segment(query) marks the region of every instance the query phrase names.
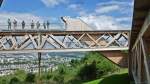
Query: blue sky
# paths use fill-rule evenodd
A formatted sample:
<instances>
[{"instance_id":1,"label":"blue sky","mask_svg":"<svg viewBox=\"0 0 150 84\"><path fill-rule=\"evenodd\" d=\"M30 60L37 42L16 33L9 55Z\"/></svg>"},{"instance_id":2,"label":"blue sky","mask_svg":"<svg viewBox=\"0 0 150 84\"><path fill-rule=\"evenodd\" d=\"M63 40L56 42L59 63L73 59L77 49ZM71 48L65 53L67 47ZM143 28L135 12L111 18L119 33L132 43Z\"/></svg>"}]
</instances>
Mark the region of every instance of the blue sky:
<instances>
[{"instance_id":1,"label":"blue sky","mask_svg":"<svg viewBox=\"0 0 150 84\"><path fill-rule=\"evenodd\" d=\"M20 21L24 19L28 21L32 19L44 21L42 20L48 20L57 22L60 17L63 16L69 16L73 18L80 18L87 23L96 27L99 29L106 29L104 28L113 29L130 29L131 25L132 16L133 2L132 0L4 0L4 2L1 8L0 9L0 16L1 21L0 22L2 22L8 18L15 19L19 20Z\"/></svg>"}]
</instances>

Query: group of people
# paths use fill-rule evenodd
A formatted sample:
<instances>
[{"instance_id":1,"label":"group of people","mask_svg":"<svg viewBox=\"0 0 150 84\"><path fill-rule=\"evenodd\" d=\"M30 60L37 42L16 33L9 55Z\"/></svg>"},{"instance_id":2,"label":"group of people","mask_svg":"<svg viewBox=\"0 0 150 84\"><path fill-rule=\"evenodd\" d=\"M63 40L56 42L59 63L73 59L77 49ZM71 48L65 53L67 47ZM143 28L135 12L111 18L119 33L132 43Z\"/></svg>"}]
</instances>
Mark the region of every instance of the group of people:
<instances>
[{"instance_id":1,"label":"group of people","mask_svg":"<svg viewBox=\"0 0 150 84\"><path fill-rule=\"evenodd\" d=\"M42 25L38 20L36 23L32 20L30 24L27 24L31 26L31 29L35 29L33 28L39 29L41 25L42 26L43 26L44 29L49 29L50 22L48 21L44 21ZM8 19L8 30L11 30L12 29L12 25L13 23L13 29L15 30L16 29L18 24L17 25L17 20L13 19L15 20L12 22L10 21L12 20ZM22 29L25 29L26 24L24 20L21 22L21 25Z\"/></svg>"}]
</instances>

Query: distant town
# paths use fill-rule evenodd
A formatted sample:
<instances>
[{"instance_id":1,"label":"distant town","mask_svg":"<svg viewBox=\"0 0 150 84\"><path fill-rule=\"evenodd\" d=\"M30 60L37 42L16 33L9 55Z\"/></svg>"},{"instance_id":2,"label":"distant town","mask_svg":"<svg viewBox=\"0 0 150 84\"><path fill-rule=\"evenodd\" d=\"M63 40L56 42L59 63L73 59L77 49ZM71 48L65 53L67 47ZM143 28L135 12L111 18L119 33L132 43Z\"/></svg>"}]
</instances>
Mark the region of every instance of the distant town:
<instances>
[{"instance_id":1,"label":"distant town","mask_svg":"<svg viewBox=\"0 0 150 84\"><path fill-rule=\"evenodd\" d=\"M38 71L38 58L37 53L29 54L25 54L25 53L23 54L0 54L0 76L7 75L14 73L15 71L19 69L24 70L29 73L31 72L33 73L37 73ZM41 69L43 72L52 71L56 70L58 68L58 64L62 63L66 63L69 67L70 66L69 63L72 59L76 59L79 60L83 57L85 53L81 52L83 53L67 53L69 54L63 53L64 54L60 53L42 53L41 64Z\"/></svg>"}]
</instances>

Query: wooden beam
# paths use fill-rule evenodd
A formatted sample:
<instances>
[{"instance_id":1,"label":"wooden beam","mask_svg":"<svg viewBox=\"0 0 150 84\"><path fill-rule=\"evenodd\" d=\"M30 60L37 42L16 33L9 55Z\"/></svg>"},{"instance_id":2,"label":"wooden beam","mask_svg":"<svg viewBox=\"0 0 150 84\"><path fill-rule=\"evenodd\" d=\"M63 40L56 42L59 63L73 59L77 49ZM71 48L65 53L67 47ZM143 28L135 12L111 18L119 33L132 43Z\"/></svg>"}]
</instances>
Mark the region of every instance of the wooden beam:
<instances>
[{"instance_id":1,"label":"wooden beam","mask_svg":"<svg viewBox=\"0 0 150 84\"><path fill-rule=\"evenodd\" d=\"M0 53L31 53L44 52L75 52L88 51L113 51L120 50L120 51L124 50L128 50L128 47L121 47L119 48L84 48L86 49L81 48L71 49L73 48L61 49L45 49L39 50L41 49L36 50L30 49L22 50L18 50L20 49L13 51L15 50L0 50Z\"/></svg>"},{"instance_id":2,"label":"wooden beam","mask_svg":"<svg viewBox=\"0 0 150 84\"><path fill-rule=\"evenodd\" d=\"M150 10L145 20L141 30L139 33L139 34L132 48L133 50L137 44L143 36L146 31L150 25ZM132 39L132 38L131 37L131 39Z\"/></svg>"},{"instance_id":3,"label":"wooden beam","mask_svg":"<svg viewBox=\"0 0 150 84\"><path fill-rule=\"evenodd\" d=\"M146 43L145 45L142 38L140 41L141 45L144 58L144 62L146 73L148 84L150 84L150 74L148 65L146 55L147 57L146 49L145 51L145 47Z\"/></svg>"}]
</instances>

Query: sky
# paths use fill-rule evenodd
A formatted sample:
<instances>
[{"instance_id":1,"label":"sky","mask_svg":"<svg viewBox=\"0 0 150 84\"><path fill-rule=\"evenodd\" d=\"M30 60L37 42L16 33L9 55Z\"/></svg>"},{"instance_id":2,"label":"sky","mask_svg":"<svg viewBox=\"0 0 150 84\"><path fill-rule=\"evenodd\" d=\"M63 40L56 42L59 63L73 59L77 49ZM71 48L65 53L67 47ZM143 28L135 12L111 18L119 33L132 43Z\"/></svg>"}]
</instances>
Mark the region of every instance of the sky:
<instances>
[{"instance_id":1,"label":"sky","mask_svg":"<svg viewBox=\"0 0 150 84\"><path fill-rule=\"evenodd\" d=\"M79 18L86 22L86 23L96 28L93 29L104 30L117 30L124 29L122 30L131 29L132 18L133 8L133 0L4 0L2 7L0 9L0 24L4 24L7 23L7 19L10 18L11 20L16 19L16 20L21 22L23 20L30 23L32 21L31 20L43 22L43 21L48 20L51 22L56 23L60 23L60 17L64 16L68 16L72 18Z\"/></svg>"}]
</instances>

